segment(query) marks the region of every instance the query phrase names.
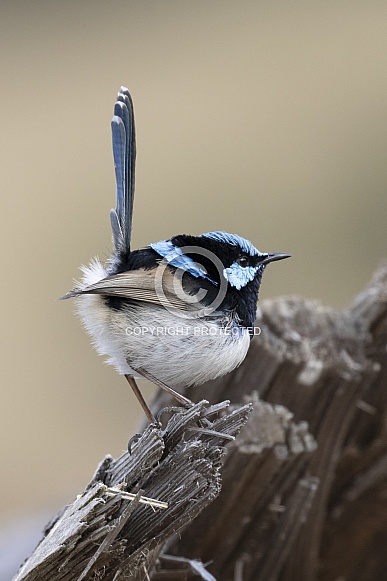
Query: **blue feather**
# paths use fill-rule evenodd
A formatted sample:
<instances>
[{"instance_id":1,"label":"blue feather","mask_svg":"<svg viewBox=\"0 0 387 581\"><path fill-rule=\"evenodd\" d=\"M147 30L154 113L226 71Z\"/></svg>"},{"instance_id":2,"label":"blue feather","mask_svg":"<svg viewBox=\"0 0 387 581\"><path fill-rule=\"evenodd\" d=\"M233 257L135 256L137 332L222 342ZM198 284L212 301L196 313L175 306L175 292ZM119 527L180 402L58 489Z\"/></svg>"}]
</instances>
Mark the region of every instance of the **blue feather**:
<instances>
[{"instance_id":1,"label":"blue feather","mask_svg":"<svg viewBox=\"0 0 387 581\"><path fill-rule=\"evenodd\" d=\"M164 240L148 245L161 256L172 266L183 270L197 278L205 278L217 286L218 286L217 282L208 277L205 269L200 265L196 263L188 256L184 254L179 247L174 245L170 240Z\"/></svg>"},{"instance_id":2,"label":"blue feather","mask_svg":"<svg viewBox=\"0 0 387 581\"><path fill-rule=\"evenodd\" d=\"M126 135L125 127L123 121L119 116L115 115L112 120L111 126L112 128L112 143L116 177L116 212L120 222L122 225L122 221L124 213L125 177L125 157Z\"/></svg>"},{"instance_id":3,"label":"blue feather","mask_svg":"<svg viewBox=\"0 0 387 581\"><path fill-rule=\"evenodd\" d=\"M243 252L252 256L258 256L262 254L258 249L254 247L252 243L246 239L238 235L234 234L230 234L226 232L220 231L213 231L215 232L210 232L200 235L203 237L209 238L215 240L219 242L227 243L235 246L239 246Z\"/></svg>"},{"instance_id":4,"label":"blue feather","mask_svg":"<svg viewBox=\"0 0 387 581\"><path fill-rule=\"evenodd\" d=\"M255 277L259 269L264 269L264 266L260 265L252 267L253 266L243 267L235 262L229 267L224 269L223 274L229 284L239 290L244 287L247 283L252 281Z\"/></svg>"},{"instance_id":5,"label":"blue feather","mask_svg":"<svg viewBox=\"0 0 387 581\"><path fill-rule=\"evenodd\" d=\"M111 222L112 226L114 243L117 250L122 250L126 251L130 250L133 205L134 193L135 163L136 151L133 105L129 92L125 87L121 87L114 109L114 115L112 121L112 143L116 177L116 209L111 211Z\"/></svg>"}]
</instances>

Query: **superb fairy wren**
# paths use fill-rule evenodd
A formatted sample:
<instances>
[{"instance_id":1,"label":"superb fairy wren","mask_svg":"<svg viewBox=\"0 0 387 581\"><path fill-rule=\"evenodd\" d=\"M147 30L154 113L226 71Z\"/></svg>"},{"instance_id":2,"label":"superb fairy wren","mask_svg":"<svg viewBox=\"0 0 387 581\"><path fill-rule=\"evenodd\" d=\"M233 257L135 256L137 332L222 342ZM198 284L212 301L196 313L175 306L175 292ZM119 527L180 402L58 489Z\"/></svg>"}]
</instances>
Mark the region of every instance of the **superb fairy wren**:
<instances>
[{"instance_id":1,"label":"superb fairy wren","mask_svg":"<svg viewBox=\"0 0 387 581\"><path fill-rule=\"evenodd\" d=\"M113 236L114 252L104 267L97 258L86 267L82 267L83 277L81 284L62 298L78 297L78 312L98 352L109 357L108 362L114 365L120 374L124 374L140 402L150 422L155 421L137 386L134 377L145 377L170 393L185 406L192 403L173 388L204 383L229 372L241 364L247 353L252 335L261 278L268 263L290 257L284 253L262 253L247 240L237 235L219 231L211 232L197 236L179 235L151 244L145 248L132 251L130 247L134 191L136 150L133 105L129 91L121 86L115 105L112 123L112 137L116 179L116 207L110 213Z\"/></svg>"}]
</instances>

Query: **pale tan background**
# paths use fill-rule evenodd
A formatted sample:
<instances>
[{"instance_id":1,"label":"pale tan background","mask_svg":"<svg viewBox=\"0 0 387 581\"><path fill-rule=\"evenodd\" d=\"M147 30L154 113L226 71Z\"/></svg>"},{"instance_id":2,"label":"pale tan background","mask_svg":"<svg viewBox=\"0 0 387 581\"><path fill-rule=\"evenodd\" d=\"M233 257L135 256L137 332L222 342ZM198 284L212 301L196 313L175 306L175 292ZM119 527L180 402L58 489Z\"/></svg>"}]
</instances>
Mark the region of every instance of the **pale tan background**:
<instances>
[{"instance_id":1,"label":"pale tan background","mask_svg":"<svg viewBox=\"0 0 387 581\"><path fill-rule=\"evenodd\" d=\"M293 252L293 259L267 269L260 298L289 294L321 299L324 303L342 308L363 286L386 253L387 37L387 6L385 1L194 1L124 1L0 2L1 137L0 152L2 282L1 319L1 477L0 512L4 527L16 516L54 511L80 491L91 476L98 461L108 452L118 454L136 427L140 412L124 381L93 352L70 304L55 299L71 288L78 266L96 254L108 257L111 247L108 213L114 202L114 179L110 140L110 122L115 95L121 83L128 85L134 98L138 140L137 186L135 203L134 248L182 232L199 233L220 228L249 237L261 250Z\"/></svg>"}]
</instances>

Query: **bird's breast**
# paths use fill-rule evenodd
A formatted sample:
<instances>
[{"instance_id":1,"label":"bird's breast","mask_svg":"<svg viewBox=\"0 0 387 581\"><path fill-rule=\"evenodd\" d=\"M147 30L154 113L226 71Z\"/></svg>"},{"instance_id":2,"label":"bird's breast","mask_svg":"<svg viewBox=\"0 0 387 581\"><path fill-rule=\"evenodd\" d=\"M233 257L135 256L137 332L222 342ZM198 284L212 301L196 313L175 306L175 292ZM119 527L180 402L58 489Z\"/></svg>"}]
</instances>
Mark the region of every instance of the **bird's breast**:
<instances>
[{"instance_id":1,"label":"bird's breast","mask_svg":"<svg viewBox=\"0 0 387 581\"><path fill-rule=\"evenodd\" d=\"M94 345L99 353L108 356L108 362L114 365L120 373L133 373L133 369L142 368L171 387L181 387L200 384L225 374L239 365L245 358L250 342L248 330L238 326L231 316L216 317L212 316L206 319L193 319L183 318L161 307L150 304L129 303L119 310L110 308L102 296L86 295L78 298L78 311L88 332L93 338Z\"/></svg>"}]
</instances>

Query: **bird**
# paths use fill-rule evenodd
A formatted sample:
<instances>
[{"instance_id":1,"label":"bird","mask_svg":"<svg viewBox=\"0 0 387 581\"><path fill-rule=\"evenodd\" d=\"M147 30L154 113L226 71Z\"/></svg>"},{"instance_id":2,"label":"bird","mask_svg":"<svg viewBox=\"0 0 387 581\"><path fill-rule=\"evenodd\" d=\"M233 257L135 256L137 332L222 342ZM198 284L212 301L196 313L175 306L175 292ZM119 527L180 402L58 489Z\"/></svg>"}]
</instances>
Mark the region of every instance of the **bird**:
<instances>
[{"instance_id":1,"label":"bird","mask_svg":"<svg viewBox=\"0 0 387 581\"><path fill-rule=\"evenodd\" d=\"M136 144L133 101L128 89L122 86L118 92L111 124L113 153L116 182L116 206L110 213L114 251L104 265L96 258L87 266L82 266L82 280L61 299L76 298L78 314L98 353L108 357L107 361L128 381L150 423L157 422L135 381L138 377L146 378L169 393L186 408L194 404L177 390L182 387L199 385L228 373L240 365L245 358L253 335L259 291L263 273L269 263L291 257L287 252L260 252L248 239L219 230L197 235L179 234L138 249L131 249L132 220L135 183Z\"/></svg>"}]
</instances>

